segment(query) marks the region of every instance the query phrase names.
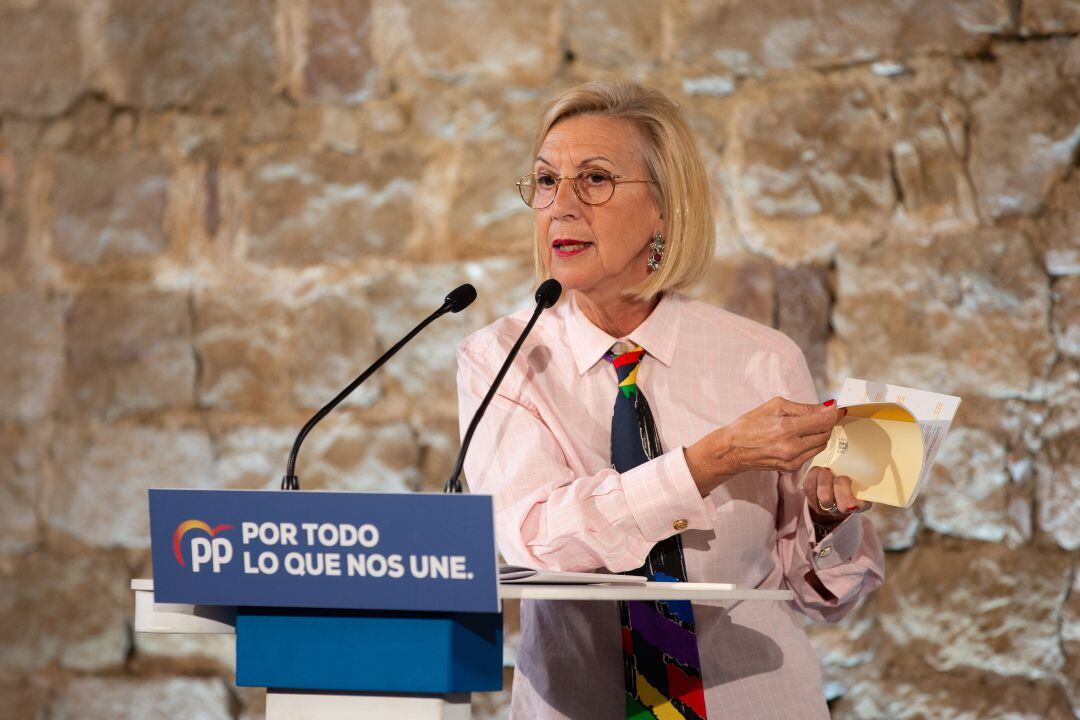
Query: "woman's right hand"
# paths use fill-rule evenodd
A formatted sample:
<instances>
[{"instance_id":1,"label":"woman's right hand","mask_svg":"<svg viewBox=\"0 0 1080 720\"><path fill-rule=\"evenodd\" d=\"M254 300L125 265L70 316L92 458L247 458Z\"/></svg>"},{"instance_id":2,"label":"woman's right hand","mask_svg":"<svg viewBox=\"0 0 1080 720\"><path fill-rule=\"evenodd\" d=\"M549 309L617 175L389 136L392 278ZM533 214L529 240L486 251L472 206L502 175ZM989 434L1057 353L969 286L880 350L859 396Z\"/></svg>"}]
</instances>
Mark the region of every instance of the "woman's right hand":
<instances>
[{"instance_id":1,"label":"woman's right hand","mask_svg":"<svg viewBox=\"0 0 1080 720\"><path fill-rule=\"evenodd\" d=\"M751 470L795 472L826 447L833 427L845 416L846 410L831 405L802 404L775 397L729 424L710 433L686 449L685 454L690 471L703 497L732 475Z\"/></svg>"}]
</instances>

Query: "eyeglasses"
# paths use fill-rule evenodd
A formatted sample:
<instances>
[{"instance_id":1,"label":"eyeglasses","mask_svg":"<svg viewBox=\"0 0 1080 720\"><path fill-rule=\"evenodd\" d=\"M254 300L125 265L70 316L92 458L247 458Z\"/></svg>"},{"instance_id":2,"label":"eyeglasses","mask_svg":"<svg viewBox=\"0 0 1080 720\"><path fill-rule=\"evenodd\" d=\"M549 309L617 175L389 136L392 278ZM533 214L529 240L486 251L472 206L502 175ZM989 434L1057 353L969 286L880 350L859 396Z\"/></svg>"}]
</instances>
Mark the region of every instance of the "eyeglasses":
<instances>
[{"instance_id":1,"label":"eyeglasses","mask_svg":"<svg viewBox=\"0 0 1080 720\"><path fill-rule=\"evenodd\" d=\"M526 204L533 209L544 209L554 202L560 182L564 180L571 180L574 191L578 198L587 205L600 205L611 199L617 184L628 183L652 183L652 180L643 180L627 179L598 168L585 168L574 176L558 176L549 172L531 173L523 176L516 182L520 195Z\"/></svg>"}]
</instances>

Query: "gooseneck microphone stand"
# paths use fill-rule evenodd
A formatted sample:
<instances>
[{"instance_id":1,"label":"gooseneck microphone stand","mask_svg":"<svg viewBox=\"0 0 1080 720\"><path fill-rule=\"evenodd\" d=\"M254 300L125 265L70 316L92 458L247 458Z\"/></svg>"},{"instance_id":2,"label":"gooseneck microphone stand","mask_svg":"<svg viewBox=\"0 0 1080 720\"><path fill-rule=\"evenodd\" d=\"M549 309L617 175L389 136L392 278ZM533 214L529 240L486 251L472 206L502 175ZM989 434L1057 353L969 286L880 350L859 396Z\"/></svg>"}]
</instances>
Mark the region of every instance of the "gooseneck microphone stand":
<instances>
[{"instance_id":1,"label":"gooseneck microphone stand","mask_svg":"<svg viewBox=\"0 0 1080 720\"><path fill-rule=\"evenodd\" d=\"M456 288L447 295L443 304L380 357L359 376L310 418L297 435L289 455L286 473L282 479L281 490L300 490L300 482L294 471L298 453L303 441L312 428L337 406L415 336L434 320L449 312L457 313L472 303L476 297L476 289L470 284L466 283Z\"/></svg>"},{"instance_id":2,"label":"gooseneck microphone stand","mask_svg":"<svg viewBox=\"0 0 1080 720\"><path fill-rule=\"evenodd\" d=\"M460 478L466 453L479 422L513 361L543 310L552 307L557 301L562 291L561 283L554 279L548 279L540 285L535 295L536 307L529 321L513 346L495 378L492 385L480 404L471 421L463 439L461 448L450 476L444 486L444 493L462 493L462 487Z\"/></svg>"}]
</instances>

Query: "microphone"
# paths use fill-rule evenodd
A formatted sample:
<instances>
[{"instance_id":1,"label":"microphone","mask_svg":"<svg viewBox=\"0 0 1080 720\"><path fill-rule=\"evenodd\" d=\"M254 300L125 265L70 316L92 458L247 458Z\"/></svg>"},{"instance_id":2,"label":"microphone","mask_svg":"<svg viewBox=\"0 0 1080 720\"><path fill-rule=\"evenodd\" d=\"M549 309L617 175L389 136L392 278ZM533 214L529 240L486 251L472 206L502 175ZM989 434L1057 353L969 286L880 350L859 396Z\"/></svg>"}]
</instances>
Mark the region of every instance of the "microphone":
<instances>
[{"instance_id":1,"label":"microphone","mask_svg":"<svg viewBox=\"0 0 1080 720\"><path fill-rule=\"evenodd\" d=\"M302 442L313 427L336 407L383 364L430 323L448 312L457 313L470 305L477 297L476 289L470 284L466 283L457 287L446 296L442 305L387 351L342 391L310 418L297 435L288 459L287 469L281 483L281 490L300 490L299 479L294 473L297 456Z\"/></svg>"},{"instance_id":2,"label":"microphone","mask_svg":"<svg viewBox=\"0 0 1080 720\"><path fill-rule=\"evenodd\" d=\"M480 420L527 336L531 331L543 310L552 307L560 297L562 290L561 284L553 278L542 282L535 294L536 307L530 319L511 350L496 376L491 387L476 411L463 439L461 448L450 476L444 487L444 493L462 493L462 487L460 478L466 453Z\"/></svg>"}]
</instances>

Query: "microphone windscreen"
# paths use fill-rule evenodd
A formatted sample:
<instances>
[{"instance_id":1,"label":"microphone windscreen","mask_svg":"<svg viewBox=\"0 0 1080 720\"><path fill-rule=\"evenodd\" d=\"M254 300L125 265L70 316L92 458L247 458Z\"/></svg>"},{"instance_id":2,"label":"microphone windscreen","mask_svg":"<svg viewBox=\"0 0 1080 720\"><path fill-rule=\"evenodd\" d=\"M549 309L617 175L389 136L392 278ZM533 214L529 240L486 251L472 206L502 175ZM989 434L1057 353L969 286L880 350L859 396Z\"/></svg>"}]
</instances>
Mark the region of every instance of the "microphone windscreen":
<instances>
[{"instance_id":1,"label":"microphone windscreen","mask_svg":"<svg viewBox=\"0 0 1080 720\"><path fill-rule=\"evenodd\" d=\"M450 304L449 308L451 312L456 313L469 306L477 298L477 293L473 285L466 283L457 287L446 296L445 302Z\"/></svg>"},{"instance_id":2,"label":"microphone windscreen","mask_svg":"<svg viewBox=\"0 0 1080 720\"><path fill-rule=\"evenodd\" d=\"M537 304L541 305L545 308L551 308L558 300L562 291L562 285L556 280L552 278L543 282L536 291L535 298Z\"/></svg>"}]
</instances>

